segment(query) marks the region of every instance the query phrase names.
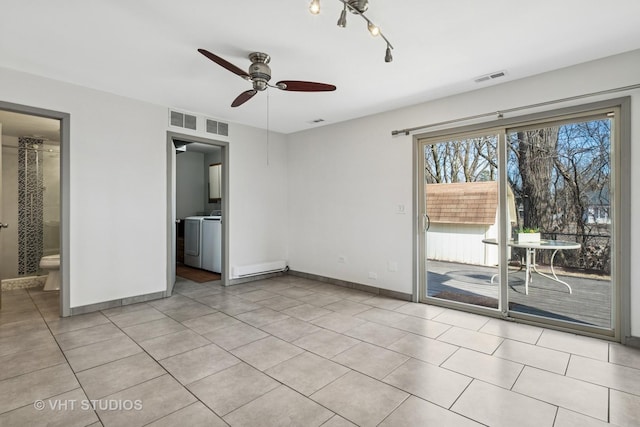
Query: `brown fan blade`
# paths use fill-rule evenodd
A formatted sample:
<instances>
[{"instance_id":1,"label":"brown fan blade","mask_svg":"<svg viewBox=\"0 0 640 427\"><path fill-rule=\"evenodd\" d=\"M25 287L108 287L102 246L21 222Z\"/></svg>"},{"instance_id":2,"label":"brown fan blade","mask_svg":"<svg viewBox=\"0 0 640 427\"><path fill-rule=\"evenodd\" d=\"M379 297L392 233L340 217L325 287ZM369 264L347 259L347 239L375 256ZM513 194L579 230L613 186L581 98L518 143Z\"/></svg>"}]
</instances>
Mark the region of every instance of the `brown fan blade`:
<instances>
[{"instance_id":1,"label":"brown fan blade","mask_svg":"<svg viewBox=\"0 0 640 427\"><path fill-rule=\"evenodd\" d=\"M231 105L231 107L237 107L243 104L253 97L257 92L257 90L252 89L246 91L242 93L235 99Z\"/></svg>"},{"instance_id":2,"label":"brown fan blade","mask_svg":"<svg viewBox=\"0 0 640 427\"><path fill-rule=\"evenodd\" d=\"M200 53L219 65L228 70L244 78L248 79L250 76L246 72L222 58L204 49L197 49Z\"/></svg>"},{"instance_id":3,"label":"brown fan blade","mask_svg":"<svg viewBox=\"0 0 640 427\"><path fill-rule=\"evenodd\" d=\"M329 91L336 91L336 86L328 84L305 81L289 80L285 80L277 83L276 86L283 90L290 91L312 92Z\"/></svg>"}]
</instances>

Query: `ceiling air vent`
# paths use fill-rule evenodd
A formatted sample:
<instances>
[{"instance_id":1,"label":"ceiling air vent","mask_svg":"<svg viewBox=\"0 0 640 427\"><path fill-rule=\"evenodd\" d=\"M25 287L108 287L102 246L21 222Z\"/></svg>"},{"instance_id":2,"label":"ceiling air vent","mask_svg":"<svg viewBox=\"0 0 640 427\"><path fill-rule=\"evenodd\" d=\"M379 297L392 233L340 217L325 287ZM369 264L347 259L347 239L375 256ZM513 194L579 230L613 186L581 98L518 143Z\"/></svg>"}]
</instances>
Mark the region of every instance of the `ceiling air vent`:
<instances>
[{"instance_id":1,"label":"ceiling air vent","mask_svg":"<svg viewBox=\"0 0 640 427\"><path fill-rule=\"evenodd\" d=\"M206 119L206 132L212 134L224 136L229 136L229 127L228 123L221 122L214 120L210 119Z\"/></svg>"},{"instance_id":2,"label":"ceiling air vent","mask_svg":"<svg viewBox=\"0 0 640 427\"><path fill-rule=\"evenodd\" d=\"M473 80L477 83L481 83L484 82L503 77L506 75L506 71L499 71L497 72L496 72L481 76Z\"/></svg>"},{"instance_id":3,"label":"ceiling air vent","mask_svg":"<svg viewBox=\"0 0 640 427\"><path fill-rule=\"evenodd\" d=\"M170 125L172 126L195 130L197 129L197 121L196 116L176 111L170 111Z\"/></svg>"}]
</instances>

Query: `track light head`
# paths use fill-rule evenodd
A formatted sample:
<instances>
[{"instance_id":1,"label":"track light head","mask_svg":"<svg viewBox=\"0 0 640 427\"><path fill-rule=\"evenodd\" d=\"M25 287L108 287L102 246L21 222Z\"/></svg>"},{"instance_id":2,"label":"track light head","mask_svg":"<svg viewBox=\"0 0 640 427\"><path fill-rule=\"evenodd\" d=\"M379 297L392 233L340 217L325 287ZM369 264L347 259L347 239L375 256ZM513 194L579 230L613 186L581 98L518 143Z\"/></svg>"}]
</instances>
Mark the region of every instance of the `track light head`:
<instances>
[{"instance_id":1,"label":"track light head","mask_svg":"<svg viewBox=\"0 0 640 427\"><path fill-rule=\"evenodd\" d=\"M388 63L392 62L393 61L393 57L391 51L391 49L389 45L387 45L385 56L385 62Z\"/></svg>"},{"instance_id":2,"label":"track light head","mask_svg":"<svg viewBox=\"0 0 640 427\"><path fill-rule=\"evenodd\" d=\"M369 22L368 25L368 29L372 36L376 37L377 36L380 34L380 30L379 27L378 27L371 22Z\"/></svg>"},{"instance_id":3,"label":"track light head","mask_svg":"<svg viewBox=\"0 0 640 427\"><path fill-rule=\"evenodd\" d=\"M342 28L345 28L347 24L346 15L346 3L340 15L339 21L338 19L337 24L337 25Z\"/></svg>"},{"instance_id":4,"label":"track light head","mask_svg":"<svg viewBox=\"0 0 640 427\"><path fill-rule=\"evenodd\" d=\"M312 14L316 15L320 13L320 0L312 0L309 6L309 10Z\"/></svg>"}]
</instances>

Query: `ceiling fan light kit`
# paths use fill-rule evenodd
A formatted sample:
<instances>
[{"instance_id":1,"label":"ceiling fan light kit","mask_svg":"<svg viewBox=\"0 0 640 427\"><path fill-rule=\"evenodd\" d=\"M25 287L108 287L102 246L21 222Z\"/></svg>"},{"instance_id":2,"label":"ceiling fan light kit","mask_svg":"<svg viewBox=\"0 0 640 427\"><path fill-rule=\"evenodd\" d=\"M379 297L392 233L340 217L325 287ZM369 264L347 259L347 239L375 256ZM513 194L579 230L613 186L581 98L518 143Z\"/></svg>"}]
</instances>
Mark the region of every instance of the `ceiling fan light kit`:
<instances>
[{"instance_id":1,"label":"ceiling fan light kit","mask_svg":"<svg viewBox=\"0 0 640 427\"><path fill-rule=\"evenodd\" d=\"M259 91L263 91L270 87L286 91L311 92L317 92L336 91L336 86L328 84L307 81L293 80L283 80L278 82L274 85L269 83L271 76L271 69L268 65L271 59L268 54L260 52L254 52L249 54L249 58L251 63L247 72L216 55L204 49L197 49L200 53L215 63L248 81L252 82L253 89L247 90L241 93L231 104L232 107L237 107L243 104L256 95Z\"/></svg>"},{"instance_id":2,"label":"ceiling fan light kit","mask_svg":"<svg viewBox=\"0 0 640 427\"><path fill-rule=\"evenodd\" d=\"M337 22L337 27L345 28L347 24L346 11L348 10L354 14L358 15L364 19L367 24L367 28L371 35L375 37L379 36L383 38L387 46L385 53L385 62L389 63L393 61L393 57L391 53L393 47L389 41L382 32L382 30L363 14L368 10L369 4L369 0L337 0L343 3L343 9ZM312 0L309 6L309 9L312 14L316 15L320 13L320 0Z\"/></svg>"}]
</instances>

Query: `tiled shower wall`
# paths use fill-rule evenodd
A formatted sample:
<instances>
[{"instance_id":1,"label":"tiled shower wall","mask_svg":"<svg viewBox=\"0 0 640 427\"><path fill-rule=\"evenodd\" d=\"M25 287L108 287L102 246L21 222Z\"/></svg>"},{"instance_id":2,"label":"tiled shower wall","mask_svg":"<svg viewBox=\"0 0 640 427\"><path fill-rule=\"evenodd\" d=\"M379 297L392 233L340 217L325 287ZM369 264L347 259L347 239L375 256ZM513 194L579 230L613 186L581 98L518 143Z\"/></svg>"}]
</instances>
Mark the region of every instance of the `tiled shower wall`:
<instances>
[{"instance_id":1,"label":"tiled shower wall","mask_svg":"<svg viewBox=\"0 0 640 427\"><path fill-rule=\"evenodd\" d=\"M18 275L36 274L43 251L43 165L41 153L33 148L41 148L44 141L40 139L25 137L19 137L18 142L18 160L19 164L18 171Z\"/></svg>"}]
</instances>

